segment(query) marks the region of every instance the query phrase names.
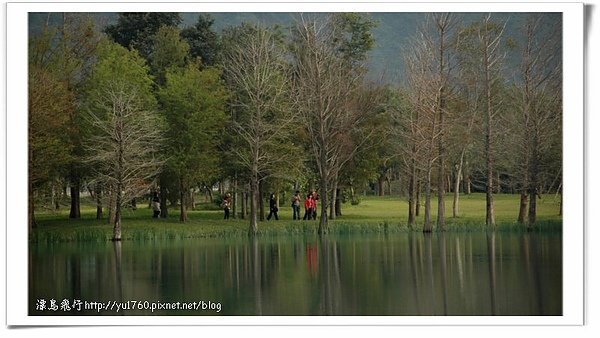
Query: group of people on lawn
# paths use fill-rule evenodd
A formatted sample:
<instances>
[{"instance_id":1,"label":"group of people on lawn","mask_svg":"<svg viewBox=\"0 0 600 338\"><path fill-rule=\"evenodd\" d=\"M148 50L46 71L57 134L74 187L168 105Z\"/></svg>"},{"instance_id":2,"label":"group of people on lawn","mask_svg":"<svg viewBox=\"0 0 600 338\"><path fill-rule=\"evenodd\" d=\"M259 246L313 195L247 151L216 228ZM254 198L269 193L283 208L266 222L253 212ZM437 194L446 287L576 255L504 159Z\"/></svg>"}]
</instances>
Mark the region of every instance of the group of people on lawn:
<instances>
[{"instance_id":1,"label":"group of people on lawn","mask_svg":"<svg viewBox=\"0 0 600 338\"><path fill-rule=\"evenodd\" d=\"M303 220L312 220L310 219L316 220L317 212L317 201L320 199L316 191L311 192L313 193L308 193L304 201L305 214L304 215ZM293 220L300 220L300 201L301 199L299 190L298 192L297 190L292 198Z\"/></svg>"},{"instance_id":2,"label":"group of people on lawn","mask_svg":"<svg viewBox=\"0 0 600 338\"><path fill-rule=\"evenodd\" d=\"M305 212L302 220L316 220L317 212L317 203L319 197L316 191L313 191L308 194L304 200L304 206ZM293 212L293 220L300 220L300 208L302 203L300 193L300 191L296 191L291 200L291 204ZM275 194L271 194L269 200L270 212L267 218L268 221L273 217L278 221L278 209ZM161 211L160 206L160 200L158 195L155 191L151 200L151 204L153 211L153 218L158 218ZM226 194L223 198L221 205L221 207L224 211L224 219L229 219L231 204L231 198L230 194Z\"/></svg>"},{"instance_id":3,"label":"group of people on lawn","mask_svg":"<svg viewBox=\"0 0 600 338\"><path fill-rule=\"evenodd\" d=\"M317 202L320 198L315 190L311 193L307 194L304 204L305 212L303 220L307 220L316 219L317 211ZM293 212L293 220L300 220L300 214L301 200L300 191L296 191L291 200L291 204ZM279 219L278 214L278 209L275 194L271 194L269 200L270 211L267 220L269 220L274 217L276 221ZM224 211L224 219L229 219L229 212L231 205L231 198L228 193L223 199L221 207Z\"/></svg>"}]
</instances>

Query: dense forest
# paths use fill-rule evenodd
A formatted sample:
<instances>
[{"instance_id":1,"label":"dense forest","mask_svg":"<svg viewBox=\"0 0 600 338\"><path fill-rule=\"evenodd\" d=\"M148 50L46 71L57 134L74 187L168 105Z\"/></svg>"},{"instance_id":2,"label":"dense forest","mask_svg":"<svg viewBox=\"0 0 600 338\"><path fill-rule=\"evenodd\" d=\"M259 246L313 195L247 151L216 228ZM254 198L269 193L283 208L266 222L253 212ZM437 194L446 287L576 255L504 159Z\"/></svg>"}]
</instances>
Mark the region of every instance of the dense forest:
<instances>
[{"instance_id":1,"label":"dense forest","mask_svg":"<svg viewBox=\"0 0 600 338\"><path fill-rule=\"evenodd\" d=\"M232 195L233 217L249 218L249 234L256 234L263 216L265 197L273 193L278 198L296 190L319 193L319 234L327 233L329 221L341 216L343 202L360 203L361 193L368 190L380 195L395 193L408 199L408 227L415 225L417 217L423 217L423 231L444 230L446 218L460 216L460 195L478 191L486 194L485 225L495 227L494 195L501 193L520 194L520 206L515 211L515 220L527 227L535 227L537 200L542 193L562 194L562 99L561 18L555 15L521 13L518 20L509 21L509 14L463 13L412 14L400 33L394 30L393 12L378 16L365 13L287 14L287 20L253 20L232 12L229 26L218 23L228 14L122 13L102 17L81 13L30 14L29 61L29 231L36 227L35 210L40 207L56 208L59 196L70 196L70 218L80 218L80 195L90 195L97 205L97 219L106 218L113 226L114 239L120 240L122 210L148 201L152 193L159 193L161 217L169 217L169 209L178 208L180 221L185 222L199 192L215 200ZM444 213L446 203L452 203L452 216ZM435 207L437 220L430 219Z\"/></svg>"}]
</instances>

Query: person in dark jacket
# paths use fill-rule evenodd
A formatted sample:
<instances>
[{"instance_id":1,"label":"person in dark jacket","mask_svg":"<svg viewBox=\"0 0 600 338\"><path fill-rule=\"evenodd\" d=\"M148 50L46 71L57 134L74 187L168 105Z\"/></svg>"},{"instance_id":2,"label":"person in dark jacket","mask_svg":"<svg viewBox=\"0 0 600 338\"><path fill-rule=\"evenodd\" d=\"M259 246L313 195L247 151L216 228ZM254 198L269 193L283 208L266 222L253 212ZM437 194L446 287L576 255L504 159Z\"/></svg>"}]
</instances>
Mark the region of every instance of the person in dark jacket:
<instances>
[{"instance_id":1,"label":"person in dark jacket","mask_svg":"<svg viewBox=\"0 0 600 338\"><path fill-rule=\"evenodd\" d=\"M230 213L231 202L229 193L226 195L225 195L222 202L221 207L224 211L224 219L227 220L229 219Z\"/></svg>"},{"instance_id":2,"label":"person in dark jacket","mask_svg":"<svg viewBox=\"0 0 600 338\"><path fill-rule=\"evenodd\" d=\"M267 220L270 220L273 215L277 221L278 219L278 210L276 201L275 196L276 195L272 194L271 193L269 202L270 208L270 212L267 218Z\"/></svg>"},{"instance_id":3,"label":"person in dark jacket","mask_svg":"<svg viewBox=\"0 0 600 338\"><path fill-rule=\"evenodd\" d=\"M157 192L154 192L153 195L151 202L151 204L153 211L153 218L158 218L160 214L161 210L160 205L160 200Z\"/></svg>"}]
</instances>

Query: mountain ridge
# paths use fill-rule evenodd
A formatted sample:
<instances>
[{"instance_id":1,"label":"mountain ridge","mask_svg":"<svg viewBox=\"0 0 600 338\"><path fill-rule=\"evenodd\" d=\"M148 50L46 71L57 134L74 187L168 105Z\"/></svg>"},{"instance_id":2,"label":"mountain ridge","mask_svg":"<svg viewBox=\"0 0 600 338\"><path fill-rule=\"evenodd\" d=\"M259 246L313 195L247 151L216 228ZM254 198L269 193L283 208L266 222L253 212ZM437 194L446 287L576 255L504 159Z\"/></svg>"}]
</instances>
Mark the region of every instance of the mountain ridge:
<instances>
[{"instance_id":1,"label":"mountain ridge","mask_svg":"<svg viewBox=\"0 0 600 338\"><path fill-rule=\"evenodd\" d=\"M368 79L390 83L402 83L404 69L401 50L407 48L411 38L416 32L419 26L425 19L427 13L372 12L367 14L378 23L373 32L375 43L367 62L369 68ZM214 19L213 29L219 34L226 27L239 25L243 22L258 23L268 26L277 25L288 27L294 22L294 17L301 13L281 12L194 12L181 13L182 20L181 29L195 24L199 14L210 14ZM562 18L561 13L524 13L493 13L491 18L506 23L506 36L518 42L521 36L520 31L523 24L529 15L534 14L545 16L545 25L562 24ZM29 13L29 33L38 31L47 23L51 25L59 25L62 13L38 13ZM105 26L116 23L118 18L118 13L105 13L91 13L98 28L102 30ZM477 20L487 13L456 13L463 24L469 24ZM518 55L513 51L507 56L508 68L513 68L518 65ZM328 13L314 13L306 12L302 15L324 15Z\"/></svg>"}]
</instances>

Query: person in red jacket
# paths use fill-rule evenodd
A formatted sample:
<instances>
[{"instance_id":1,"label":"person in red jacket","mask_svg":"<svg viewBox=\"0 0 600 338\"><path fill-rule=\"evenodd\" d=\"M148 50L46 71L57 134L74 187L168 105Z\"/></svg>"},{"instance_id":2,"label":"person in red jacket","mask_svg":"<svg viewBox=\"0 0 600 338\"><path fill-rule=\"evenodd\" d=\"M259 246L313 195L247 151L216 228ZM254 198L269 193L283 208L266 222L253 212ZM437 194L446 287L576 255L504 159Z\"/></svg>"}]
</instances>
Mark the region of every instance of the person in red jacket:
<instances>
[{"instance_id":1,"label":"person in red jacket","mask_svg":"<svg viewBox=\"0 0 600 338\"><path fill-rule=\"evenodd\" d=\"M308 194L304 202L305 212L303 219L304 220L306 220L308 218L310 220L312 216L313 211L312 210L313 205L312 196L311 194Z\"/></svg>"}]
</instances>

